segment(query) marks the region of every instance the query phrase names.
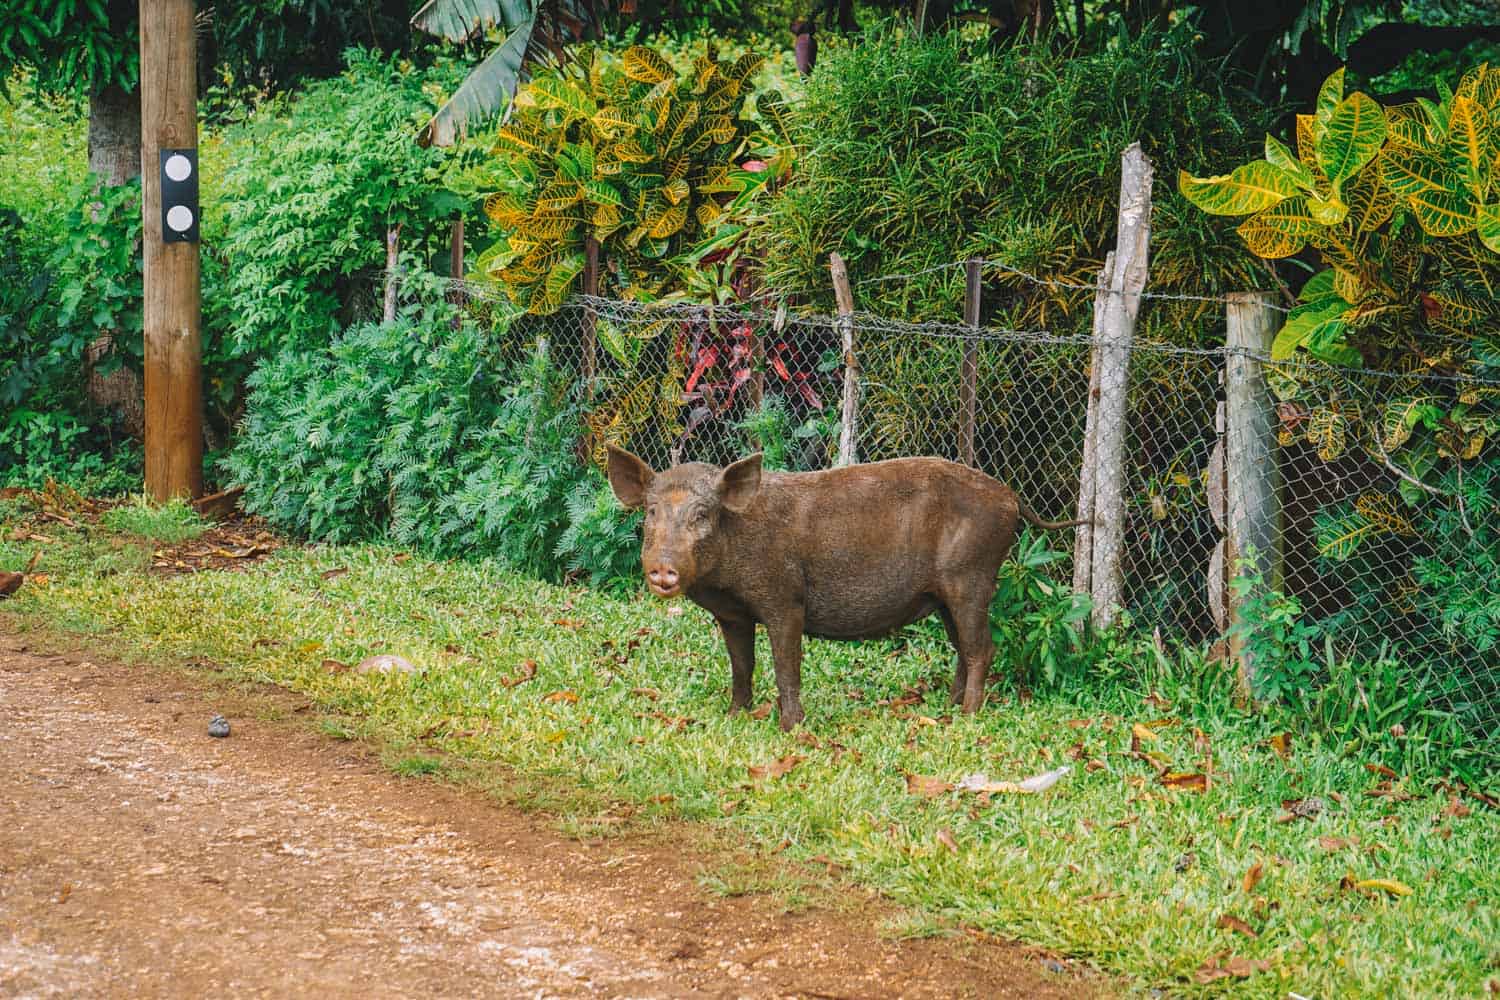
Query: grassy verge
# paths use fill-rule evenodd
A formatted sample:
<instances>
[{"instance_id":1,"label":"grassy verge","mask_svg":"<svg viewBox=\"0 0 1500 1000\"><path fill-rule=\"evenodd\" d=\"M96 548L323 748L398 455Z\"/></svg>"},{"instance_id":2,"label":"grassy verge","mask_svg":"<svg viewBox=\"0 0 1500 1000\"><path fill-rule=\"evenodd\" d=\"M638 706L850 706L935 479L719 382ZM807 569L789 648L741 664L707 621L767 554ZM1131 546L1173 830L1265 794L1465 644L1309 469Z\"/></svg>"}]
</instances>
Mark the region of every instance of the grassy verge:
<instances>
[{"instance_id":1,"label":"grassy verge","mask_svg":"<svg viewBox=\"0 0 1500 1000\"><path fill-rule=\"evenodd\" d=\"M1035 943L1186 994L1232 992L1250 996L1477 996L1497 973L1500 825L1491 809L1400 777L1391 782L1334 746L1299 736L1280 754L1271 722L1235 711L1218 668L1177 664L1152 655L1102 680L1057 686L1022 702L1010 694L973 718L953 717L943 699L950 657L933 630L916 630L902 641L809 645L804 684L809 731L782 735L771 718L726 717L729 671L710 623L700 610L539 584L487 564L437 563L375 547L287 548L248 572L149 577L139 543L93 530L50 532L39 572L5 607L25 623L108 637L155 656L212 658L242 677L295 688L331 716L330 732L379 738L397 769L414 775L496 761L522 778L524 795L592 835L600 811L625 804L637 820L691 819L748 846L759 856L824 863L912 908L912 934L958 923ZM1011 780L1068 764L1073 770L1042 795L978 795L942 787L976 771ZM360 675L343 667L375 653L397 653L420 668L412 675ZM1133 744L1176 772L1211 773L1206 790L1166 787ZM28 540L0 541L0 569L20 569L38 545ZM770 669L757 672L757 701L772 700ZM728 876L724 892L776 881ZM0 539L11 538L16 513L0 510Z\"/></svg>"}]
</instances>

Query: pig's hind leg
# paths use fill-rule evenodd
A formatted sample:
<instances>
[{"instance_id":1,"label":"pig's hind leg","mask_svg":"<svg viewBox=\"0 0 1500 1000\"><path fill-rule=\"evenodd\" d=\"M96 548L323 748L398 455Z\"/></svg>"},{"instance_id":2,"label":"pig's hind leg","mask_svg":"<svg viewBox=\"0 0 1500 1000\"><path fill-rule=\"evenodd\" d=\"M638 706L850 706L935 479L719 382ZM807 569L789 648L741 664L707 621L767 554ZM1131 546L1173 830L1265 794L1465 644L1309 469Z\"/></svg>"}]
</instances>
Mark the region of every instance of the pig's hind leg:
<instances>
[{"instance_id":1,"label":"pig's hind leg","mask_svg":"<svg viewBox=\"0 0 1500 1000\"><path fill-rule=\"evenodd\" d=\"M995 588L995 578L992 573L984 583L977 579L966 582L959 593L941 594L945 611L944 620L957 651L959 663L953 687L956 702L961 689L964 714L973 714L981 707L985 696L985 686L995 650L990 626L989 609Z\"/></svg>"}]
</instances>

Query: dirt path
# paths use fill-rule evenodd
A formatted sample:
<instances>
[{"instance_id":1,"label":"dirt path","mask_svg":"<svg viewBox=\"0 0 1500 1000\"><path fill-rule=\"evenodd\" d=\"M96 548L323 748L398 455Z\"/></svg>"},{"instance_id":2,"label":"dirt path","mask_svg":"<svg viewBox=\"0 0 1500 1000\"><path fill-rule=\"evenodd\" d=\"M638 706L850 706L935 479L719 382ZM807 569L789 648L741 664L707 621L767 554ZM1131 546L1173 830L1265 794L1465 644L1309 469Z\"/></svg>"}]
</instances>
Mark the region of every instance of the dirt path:
<instances>
[{"instance_id":1,"label":"dirt path","mask_svg":"<svg viewBox=\"0 0 1500 1000\"><path fill-rule=\"evenodd\" d=\"M309 708L288 692L215 692L181 673L29 651L22 638L0 633L0 996L586 996L1047 997L1094 993L1099 982L1046 970L1049 962L1016 946L960 939L896 942L876 935L882 904L784 915L768 898L714 898L695 885L699 861L662 839L628 836L593 844L561 839L546 820L428 780L403 780L385 771L360 747L319 737L303 722L262 722L268 702L294 719ZM235 733L226 741L208 738L205 724L216 709L231 714Z\"/></svg>"}]
</instances>

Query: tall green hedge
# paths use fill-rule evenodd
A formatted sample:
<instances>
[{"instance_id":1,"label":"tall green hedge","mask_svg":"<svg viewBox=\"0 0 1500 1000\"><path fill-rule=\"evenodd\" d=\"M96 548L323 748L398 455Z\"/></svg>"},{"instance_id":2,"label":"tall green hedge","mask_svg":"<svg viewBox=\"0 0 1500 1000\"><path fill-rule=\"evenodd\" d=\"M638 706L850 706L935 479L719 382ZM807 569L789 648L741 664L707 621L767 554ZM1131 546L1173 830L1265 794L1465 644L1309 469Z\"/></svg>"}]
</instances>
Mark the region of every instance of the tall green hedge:
<instances>
[{"instance_id":1,"label":"tall green hedge","mask_svg":"<svg viewBox=\"0 0 1500 1000\"><path fill-rule=\"evenodd\" d=\"M957 30L916 39L892 27L821 61L795 114L796 136L804 151L794 182L773 202L758 226L768 283L788 293L814 290L820 304L831 305L827 273L828 251L840 250L854 279L910 272L978 255L1046 277L1091 285L1114 238L1121 152L1138 139L1155 166L1151 288L1209 294L1266 284L1270 277L1257 270L1228 227L1193 210L1170 185L1177 170L1252 151L1267 125L1268 111L1235 92L1220 67L1197 60L1183 28L1119 39L1102 51L1076 53L1054 39L993 49L984 38ZM996 320L1022 327L1086 333L1092 294L1038 288L1015 276L996 276L991 285ZM906 319L959 319L963 292L962 272L944 271L910 280L861 286L858 307ZM1179 341L1207 337L1216 310L1198 304L1175 309L1152 308L1143 315L1144 334Z\"/></svg>"}]
</instances>

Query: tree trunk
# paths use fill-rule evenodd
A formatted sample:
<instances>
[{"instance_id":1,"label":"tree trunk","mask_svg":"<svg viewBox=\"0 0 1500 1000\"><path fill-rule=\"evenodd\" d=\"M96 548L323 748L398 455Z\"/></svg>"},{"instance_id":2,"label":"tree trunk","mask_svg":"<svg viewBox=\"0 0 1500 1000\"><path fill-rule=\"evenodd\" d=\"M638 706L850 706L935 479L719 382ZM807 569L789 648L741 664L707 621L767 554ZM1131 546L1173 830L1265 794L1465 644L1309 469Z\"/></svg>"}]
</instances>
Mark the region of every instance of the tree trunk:
<instances>
[{"instance_id":1,"label":"tree trunk","mask_svg":"<svg viewBox=\"0 0 1500 1000\"><path fill-rule=\"evenodd\" d=\"M118 186L141 173L141 106L139 89L127 92L118 86L111 84L91 94L89 108L88 143L88 169L100 177L106 186Z\"/></svg>"},{"instance_id":2,"label":"tree trunk","mask_svg":"<svg viewBox=\"0 0 1500 1000\"><path fill-rule=\"evenodd\" d=\"M90 94L88 132L88 168L107 187L120 185L141 174L141 109L139 88L128 92L112 84ZM88 346L84 355L84 375L87 395L94 406L119 412L125 432L139 439L144 434L144 407L141 375L130 368L120 367L107 376L100 375L96 368L114 349L114 337L106 331Z\"/></svg>"}]
</instances>

